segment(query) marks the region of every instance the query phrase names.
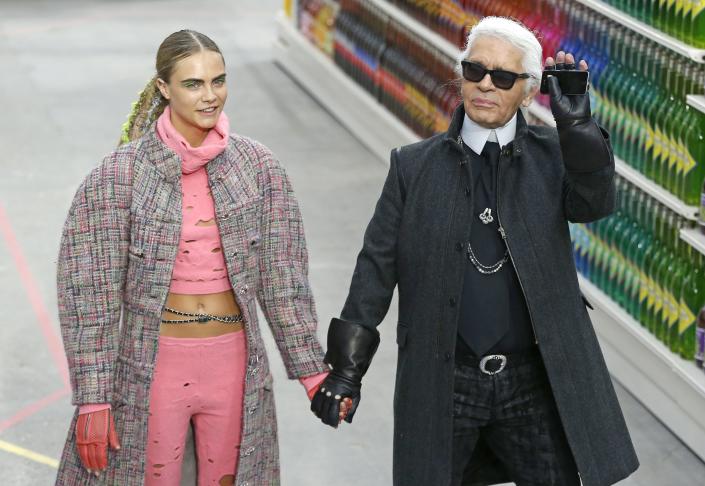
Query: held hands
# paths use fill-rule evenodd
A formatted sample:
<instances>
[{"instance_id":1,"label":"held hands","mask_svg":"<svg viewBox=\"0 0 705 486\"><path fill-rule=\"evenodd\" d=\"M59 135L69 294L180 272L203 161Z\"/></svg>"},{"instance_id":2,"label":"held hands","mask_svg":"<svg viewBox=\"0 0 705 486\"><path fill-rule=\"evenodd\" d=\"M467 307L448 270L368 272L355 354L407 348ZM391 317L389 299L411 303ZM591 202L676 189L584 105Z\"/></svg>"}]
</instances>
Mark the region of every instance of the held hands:
<instances>
[{"instance_id":1,"label":"held hands","mask_svg":"<svg viewBox=\"0 0 705 486\"><path fill-rule=\"evenodd\" d=\"M335 377L332 371L326 379L325 379L311 399L311 410L323 423L335 428L344 420L352 424L352 419L360 399L360 384L351 383L346 377Z\"/></svg>"},{"instance_id":2,"label":"held hands","mask_svg":"<svg viewBox=\"0 0 705 486\"><path fill-rule=\"evenodd\" d=\"M577 95L563 95L557 78L553 76L549 76L547 80L550 96L550 103L551 109L557 124L558 128L575 125L587 121L591 117L589 96L587 94ZM552 57L546 58L544 65L544 70L576 70L575 59L572 53L566 53L559 51L556 55L555 62ZM585 60L581 60L578 65L578 69L582 71L588 71L588 65Z\"/></svg>"},{"instance_id":3,"label":"held hands","mask_svg":"<svg viewBox=\"0 0 705 486\"><path fill-rule=\"evenodd\" d=\"M120 446L116 431L112 414L110 409L106 409L94 412L79 414L76 425L76 442L79 455L81 461L88 471L98 476L100 472L106 469L107 465L107 449L109 444L112 449L119 450Z\"/></svg>"},{"instance_id":4,"label":"held hands","mask_svg":"<svg viewBox=\"0 0 705 486\"><path fill-rule=\"evenodd\" d=\"M328 349L324 360L332 369L315 393L311 402L311 410L323 423L335 428L344 420L351 423L360 400L361 381L369 366L379 344L379 333L374 329L370 329L358 324L334 318L329 326L327 343Z\"/></svg>"}]
</instances>

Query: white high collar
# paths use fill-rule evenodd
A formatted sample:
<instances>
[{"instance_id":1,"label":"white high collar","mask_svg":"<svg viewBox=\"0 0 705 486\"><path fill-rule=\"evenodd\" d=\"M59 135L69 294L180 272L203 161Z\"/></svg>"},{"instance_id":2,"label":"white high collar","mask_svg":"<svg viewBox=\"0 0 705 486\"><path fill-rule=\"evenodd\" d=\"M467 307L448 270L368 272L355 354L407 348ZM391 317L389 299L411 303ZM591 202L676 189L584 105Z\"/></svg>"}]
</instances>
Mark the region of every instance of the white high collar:
<instances>
[{"instance_id":1,"label":"white high collar","mask_svg":"<svg viewBox=\"0 0 705 486\"><path fill-rule=\"evenodd\" d=\"M461 136L464 143L469 146L474 153L481 154L486 142L498 142L501 148L513 141L516 135L517 117L516 113L504 126L494 129L484 128L472 120L465 113L461 131Z\"/></svg>"}]
</instances>

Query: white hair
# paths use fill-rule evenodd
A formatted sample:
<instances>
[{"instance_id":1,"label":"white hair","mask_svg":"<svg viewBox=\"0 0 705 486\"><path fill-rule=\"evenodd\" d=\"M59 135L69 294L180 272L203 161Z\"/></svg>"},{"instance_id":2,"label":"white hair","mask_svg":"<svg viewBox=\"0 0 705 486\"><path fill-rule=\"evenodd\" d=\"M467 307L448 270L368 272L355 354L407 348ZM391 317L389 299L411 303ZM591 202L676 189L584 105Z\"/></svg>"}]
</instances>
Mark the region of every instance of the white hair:
<instances>
[{"instance_id":1,"label":"white hair","mask_svg":"<svg viewBox=\"0 0 705 486\"><path fill-rule=\"evenodd\" d=\"M520 49L523 54L522 65L524 71L532 75L526 82L525 90L527 94L533 88L539 85L542 73L542 48L535 34L521 23L507 17L487 16L474 26L468 35L465 50L458 56L456 64L456 73L462 75L461 61L466 60L470 53L474 41L479 37L490 36L503 40Z\"/></svg>"}]
</instances>

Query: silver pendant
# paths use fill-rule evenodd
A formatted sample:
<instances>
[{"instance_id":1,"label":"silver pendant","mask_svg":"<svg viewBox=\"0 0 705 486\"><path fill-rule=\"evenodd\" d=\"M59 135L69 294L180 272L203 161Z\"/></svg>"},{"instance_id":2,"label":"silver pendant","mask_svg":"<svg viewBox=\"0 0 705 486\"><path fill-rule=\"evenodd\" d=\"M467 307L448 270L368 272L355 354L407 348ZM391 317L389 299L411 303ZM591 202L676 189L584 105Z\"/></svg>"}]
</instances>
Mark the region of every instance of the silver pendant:
<instances>
[{"instance_id":1,"label":"silver pendant","mask_svg":"<svg viewBox=\"0 0 705 486\"><path fill-rule=\"evenodd\" d=\"M489 208L485 208L485 209L479 216L479 217L483 224L488 224L494 221L494 219L491 213L491 209Z\"/></svg>"}]
</instances>

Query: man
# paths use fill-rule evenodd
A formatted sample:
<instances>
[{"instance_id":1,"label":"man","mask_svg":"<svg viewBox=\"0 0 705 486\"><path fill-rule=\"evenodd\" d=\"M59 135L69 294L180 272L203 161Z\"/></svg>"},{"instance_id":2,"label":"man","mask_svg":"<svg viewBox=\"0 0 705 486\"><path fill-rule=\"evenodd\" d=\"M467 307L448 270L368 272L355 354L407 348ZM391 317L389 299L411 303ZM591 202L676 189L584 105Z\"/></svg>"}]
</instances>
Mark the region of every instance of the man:
<instances>
[{"instance_id":1,"label":"man","mask_svg":"<svg viewBox=\"0 0 705 486\"><path fill-rule=\"evenodd\" d=\"M609 215L615 206L614 162L607 134L591 119L588 95L562 95L556 78L550 78L551 106L558 128L527 126L519 108L533 101L541 74L541 47L533 34L516 21L488 16L473 28L461 58L463 104L457 108L447 132L392 151L389 174L366 232L341 318L331 320L326 359L333 369L312 402L312 410L327 424L337 427L341 402L351 405L346 420L350 422L360 399L360 384L380 340L376 328L386 315L395 285L399 286L398 361L394 406L394 485L480 485L511 481L521 485L608 485L623 479L639 465L579 287L573 261L568 222L590 222ZM555 68L575 69L573 55L558 52ZM554 67L554 58L546 58L546 67ZM587 62L581 61L578 69L587 70Z\"/></svg>"}]
</instances>

